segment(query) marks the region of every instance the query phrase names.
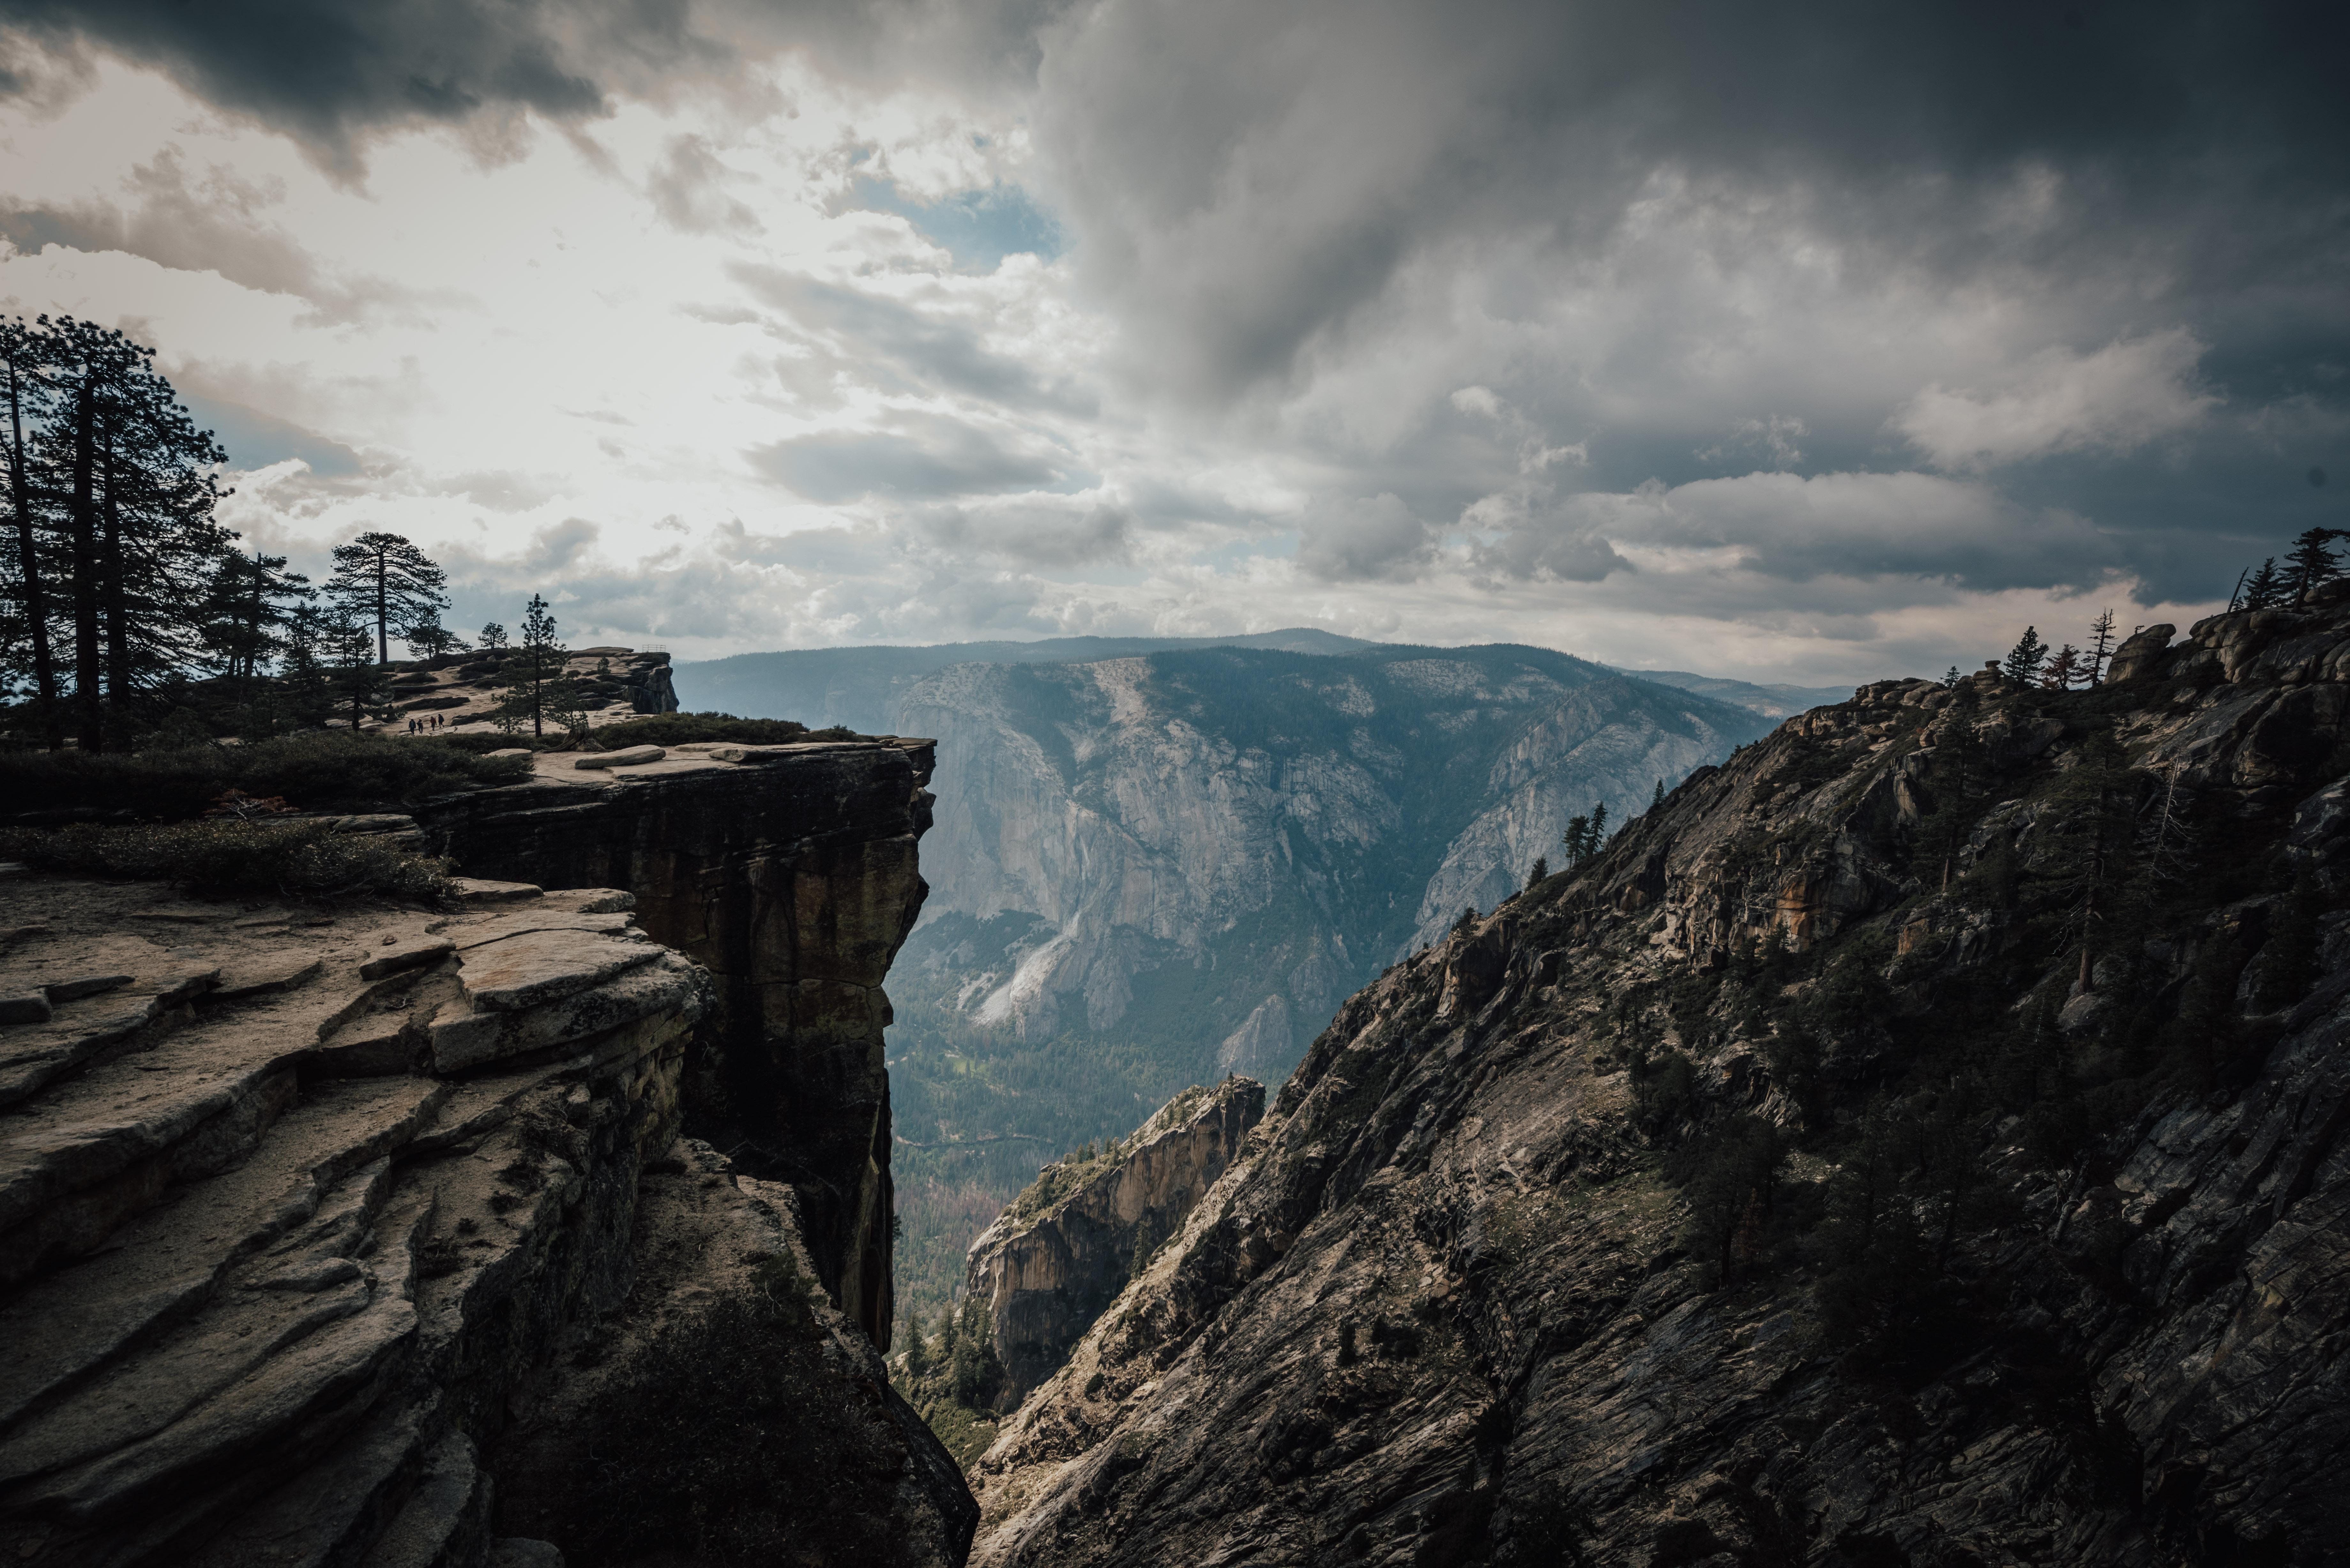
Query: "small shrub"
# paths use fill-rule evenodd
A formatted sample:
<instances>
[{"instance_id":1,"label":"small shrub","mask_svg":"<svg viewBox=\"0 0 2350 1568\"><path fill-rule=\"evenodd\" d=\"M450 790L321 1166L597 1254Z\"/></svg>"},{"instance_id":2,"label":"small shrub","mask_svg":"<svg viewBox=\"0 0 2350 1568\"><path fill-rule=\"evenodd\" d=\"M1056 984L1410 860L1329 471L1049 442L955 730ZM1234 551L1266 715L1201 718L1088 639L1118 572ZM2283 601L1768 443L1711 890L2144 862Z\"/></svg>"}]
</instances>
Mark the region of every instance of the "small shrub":
<instances>
[{"instance_id":1,"label":"small shrub","mask_svg":"<svg viewBox=\"0 0 2350 1568\"><path fill-rule=\"evenodd\" d=\"M439 903L453 894L447 859L419 855L378 837L338 835L320 820L267 822L217 819L161 826L105 826L75 824L61 830L0 828L0 857L68 874L171 883L202 898L271 895L312 901L365 893L427 903Z\"/></svg>"}]
</instances>

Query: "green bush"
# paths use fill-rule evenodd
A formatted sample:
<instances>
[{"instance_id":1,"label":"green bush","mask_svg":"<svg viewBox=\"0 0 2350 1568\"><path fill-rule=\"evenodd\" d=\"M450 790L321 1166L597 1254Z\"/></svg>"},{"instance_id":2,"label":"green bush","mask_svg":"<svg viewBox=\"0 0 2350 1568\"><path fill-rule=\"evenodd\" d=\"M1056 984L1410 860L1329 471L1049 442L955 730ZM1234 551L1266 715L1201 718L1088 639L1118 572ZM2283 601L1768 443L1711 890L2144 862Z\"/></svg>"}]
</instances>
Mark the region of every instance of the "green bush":
<instances>
[{"instance_id":1,"label":"green bush","mask_svg":"<svg viewBox=\"0 0 2350 1568\"><path fill-rule=\"evenodd\" d=\"M568 1514L577 1526L559 1542L568 1562L588 1568L674 1556L719 1568L787 1563L880 1563L897 1561L889 1506L905 1458L903 1440L882 1410L859 1399L850 1379L827 1363L824 1334L806 1305L807 1284L785 1255L764 1266L749 1288L719 1298L665 1334L587 1413L595 1460Z\"/></svg>"},{"instance_id":2,"label":"green bush","mask_svg":"<svg viewBox=\"0 0 2350 1568\"><path fill-rule=\"evenodd\" d=\"M282 737L234 747L195 744L132 753L25 752L0 753L0 815L81 806L169 822L197 816L231 787L259 798L282 797L295 808L317 811L355 811L395 806L466 787L519 783L529 777L528 759L484 757L464 747L438 740L398 739L345 732L318 732Z\"/></svg>"},{"instance_id":3,"label":"green bush","mask_svg":"<svg viewBox=\"0 0 2350 1568\"><path fill-rule=\"evenodd\" d=\"M312 901L363 892L434 903L452 894L447 860L416 854L380 836L338 835L319 820L244 822L223 819L160 826L105 826L78 824L60 830L0 828L0 857L74 875L170 882L199 896L217 898L269 894Z\"/></svg>"}]
</instances>

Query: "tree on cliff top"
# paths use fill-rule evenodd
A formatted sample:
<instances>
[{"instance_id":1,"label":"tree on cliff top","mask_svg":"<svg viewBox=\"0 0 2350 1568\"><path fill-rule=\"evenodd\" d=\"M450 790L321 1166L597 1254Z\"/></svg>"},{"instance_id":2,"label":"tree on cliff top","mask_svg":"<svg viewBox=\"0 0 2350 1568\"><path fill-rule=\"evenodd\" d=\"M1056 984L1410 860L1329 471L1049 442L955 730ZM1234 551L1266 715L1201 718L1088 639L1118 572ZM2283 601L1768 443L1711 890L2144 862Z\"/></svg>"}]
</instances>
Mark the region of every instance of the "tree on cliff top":
<instances>
[{"instance_id":1,"label":"tree on cliff top","mask_svg":"<svg viewBox=\"0 0 2350 1568\"><path fill-rule=\"evenodd\" d=\"M2342 575L2339 560L2329 547L2329 540L2350 536L2350 531L2313 526L2299 535L2287 556L2288 569L2282 576L2282 586L2287 602L2297 601L2319 586Z\"/></svg>"},{"instance_id":2,"label":"tree on cliff top","mask_svg":"<svg viewBox=\"0 0 2350 1568\"><path fill-rule=\"evenodd\" d=\"M444 572L404 536L374 530L332 550L335 566L327 586L332 599L374 628L378 662L388 665L390 636L429 619L437 623L438 613L448 606Z\"/></svg>"},{"instance_id":3,"label":"tree on cliff top","mask_svg":"<svg viewBox=\"0 0 2350 1568\"><path fill-rule=\"evenodd\" d=\"M568 651L556 638L556 622L543 597L534 594L525 610L520 643L501 670L503 694L494 716L499 728L511 733L527 722L536 736L543 736L548 720L567 728L578 717L579 702L575 685L567 672Z\"/></svg>"},{"instance_id":4,"label":"tree on cliff top","mask_svg":"<svg viewBox=\"0 0 2350 1568\"><path fill-rule=\"evenodd\" d=\"M2009 679L2022 684L2031 684L2048 655L2048 647L2037 633L2035 627L2028 627L2003 661L2002 668Z\"/></svg>"}]
</instances>

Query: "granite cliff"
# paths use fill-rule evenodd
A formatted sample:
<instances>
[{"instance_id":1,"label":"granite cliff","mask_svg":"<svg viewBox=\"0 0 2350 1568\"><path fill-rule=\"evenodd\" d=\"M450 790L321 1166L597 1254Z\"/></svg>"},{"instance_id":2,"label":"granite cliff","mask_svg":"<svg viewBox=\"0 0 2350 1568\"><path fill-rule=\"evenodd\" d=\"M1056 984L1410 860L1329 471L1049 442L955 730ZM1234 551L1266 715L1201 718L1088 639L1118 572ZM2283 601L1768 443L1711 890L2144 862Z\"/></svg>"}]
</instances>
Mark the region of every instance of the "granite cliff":
<instances>
[{"instance_id":1,"label":"granite cliff","mask_svg":"<svg viewBox=\"0 0 2350 1568\"><path fill-rule=\"evenodd\" d=\"M1804 716L1689 781L1607 846L1396 966L1341 1007L1218 1183L978 1461L982 1563L1010 1565L1215 1563L1791 1564L2323 1564L2350 1556L2350 1513L2334 1479L2350 1448L2345 1247L2350 853L2350 611L2339 588L2317 606L2146 629L2094 691L2028 691L1988 670L1957 683L1887 682Z\"/></svg>"},{"instance_id":2,"label":"granite cliff","mask_svg":"<svg viewBox=\"0 0 2350 1568\"><path fill-rule=\"evenodd\" d=\"M1263 1085L1235 1076L1212 1088L1193 1087L1178 1096L1127 1139L1047 1165L1035 1181L971 1246L967 1266L965 1297L984 1303L993 1350L1005 1376L1002 1407L1011 1408L1062 1365L1077 1339L1184 1220L1228 1166L1264 1110Z\"/></svg>"},{"instance_id":3,"label":"granite cliff","mask_svg":"<svg viewBox=\"0 0 2350 1568\"><path fill-rule=\"evenodd\" d=\"M447 843L509 875L461 882L449 908L198 904L160 888L21 874L0 884L0 1549L13 1561L79 1564L367 1564L373 1568L777 1561L815 1552L923 1566L961 1563L976 1511L948 1455L895 1394L867 1324L888 1325L888 1096L879 1081L880 976L920 904L912 843L923 826L922 745L739 749L589 774L544 756L536 781L428 806L422 825L366 818L349 826ZM685 1131L708 1128L743 1143L733 1160Z\"/></svg>"},{"instance_id":4,"label":"granite cliff","mask_svg":"<svg viewBox=\"0 0 2350 1568\"><path fill-rule=\"evenodd\" d=\"M419 814L432 846L472 874L561 888L608 886L630 891L646 933L707 969L715 990L682 1092L695 1129L734 1148L737 1162L795 1187L823 1282L845 1313L886 1350L892 1323L890 1101L881 1044L891 1009L881 982L923 904L916 842L930 826L931 742L890 739L758 747L690 745L622 768L579 768L604 757L541 753L531 784L454 797Z\"/></svg>"}]
</instances>

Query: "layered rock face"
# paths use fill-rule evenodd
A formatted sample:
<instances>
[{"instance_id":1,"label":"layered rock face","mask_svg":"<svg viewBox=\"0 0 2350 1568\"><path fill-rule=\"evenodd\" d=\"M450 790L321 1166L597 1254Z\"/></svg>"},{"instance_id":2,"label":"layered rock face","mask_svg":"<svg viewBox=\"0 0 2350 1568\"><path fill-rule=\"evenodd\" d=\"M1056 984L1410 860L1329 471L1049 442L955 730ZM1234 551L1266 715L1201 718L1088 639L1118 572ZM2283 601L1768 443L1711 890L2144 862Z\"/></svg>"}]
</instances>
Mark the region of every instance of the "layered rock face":
<instances>
[{"instance_id":1,"label":"layered rock face","mask_svg":"<svg viewBox=\"0 0 2350 1568\"><path fill-rule=\"evenodd\" d=\"M889 1091L881 1034L891 1015L882 980L923 904L916 842L930 825L931 742L891 740L755 747L681 747L644 765L582 772L568 753L541 753L533 784L444 801L418 814L434 846L473 874L561 888L608 886L630 891L643 929L711 971L715 1001L695 1044L684 1090L693 1124L753 1165L797 1189L819 1276L847 1315L886 1348L892 1319Z\"/></svg>"},{"instance_id":2,"label":"layered rock face","mask_svg":"<svg viewBox=\"0 0 2350 1568\"><path fill-rule=\"evenodd\" d=\"M1345 1004L1216 1186L978 1464L985 1517L973 1561L1003 1565L1230 1563L1796 1564L2330 1563L2350 1558L2350 1511L2335 1478L2350 1450L2350 1386L2334 1346L2350 1328L2350 1086L2342 1038L2349 1017L2349 615L2339 600L2293 613L2215 618L2176 648L2155 628L2103 691L2058 696L1998 680L1872 686L1693 778L1601 855L1391 971Z\"/></svg>"},{"instance_id":3,"label":"layered rock face","mask_svg":"<svg viewBox=\"0 0 2350 1568\"><path fill-rule=\"evenodd\" d=\"M708 1004L708 977L632 927L619 892L505 889L457 915L191 906L156 888L40 878L0 884L10 938L0 989L51 999L49 1021L0 1032L0 1245L8 1287L0 1324L0 1545L11 1561L84 1564L472 1563L489 1552L492 1490L480 1462L527 1369L572 1324L618 1305L629 1285L640 1168L676 1138L685 1041Z\"/></svg>"},{"instance_id":4,"label":"layered rock face","mask_svg":"<svg viewBox=\"0 0 2350 1568\"><path fill-rule=\"evenodd\" d=\"M1007 1373L1006 1403L1015 1403L1060 1366L1077 1340L1164 1241L1171 1237L1231 1161L1263 1113L1263 1085L1234 1076L1211 1088L1193 1087L1169 1103L1131 1137L1090 1160L1054 1163L970 1248L967 1296L986 1303L996 1355Z\"/></svg>"},{"instance_id":5,"label":"layered rock face","mask_svg":"<svg viewBox=\"0 0 2350 1568\"><path fill-rule=\"evenodd\" d=\"M899 722L939 737L949 785L926 870L935 892L909 970L973 1018L1035 1041L1066 1030L1137 1030L1189 1070L1205 1065L1269 1076L1281 1073L1340 999L1399 951L1440 936L1466 902L1487 908L1516 890L1574 815L1609 799L1617 813L1766 727L1745 710L1633 680L1547 650L1510 648L1447 650L1374 648L1335 659L1265 650L1218 649L1050 666L961 665L926 676L899 697Z\"/></svg>"}]
</instances>

